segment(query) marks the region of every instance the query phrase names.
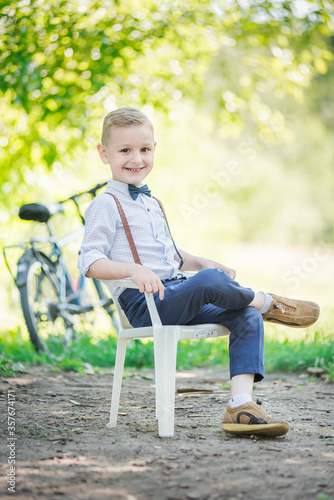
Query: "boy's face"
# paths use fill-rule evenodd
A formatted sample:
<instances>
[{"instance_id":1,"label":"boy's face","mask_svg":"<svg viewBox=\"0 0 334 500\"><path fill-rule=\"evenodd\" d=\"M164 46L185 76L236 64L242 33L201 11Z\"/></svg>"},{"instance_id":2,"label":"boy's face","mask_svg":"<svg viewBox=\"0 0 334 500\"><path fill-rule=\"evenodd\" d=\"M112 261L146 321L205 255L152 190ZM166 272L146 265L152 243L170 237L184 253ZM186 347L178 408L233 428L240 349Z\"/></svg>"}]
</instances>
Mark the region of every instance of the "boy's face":
<instances>
[{"instance_id":1,"label":"boy's face","mask_svg":"<svg viewBox=\"0 0 334 500\"><path fill-rule=\"evenodd\" d=\"M113 127L111 130L109 140L107 145L98 144L98 149L101 159L105 164L109 163L112 171L112 176L114 180L120 181L129 184L140 186L143 179L149 174L153 167L154 159L154 152L156 144L153 137L153 132L149 125L144 124L142 125L134 125L127 127Z\"/></svg>"}]
</instances>

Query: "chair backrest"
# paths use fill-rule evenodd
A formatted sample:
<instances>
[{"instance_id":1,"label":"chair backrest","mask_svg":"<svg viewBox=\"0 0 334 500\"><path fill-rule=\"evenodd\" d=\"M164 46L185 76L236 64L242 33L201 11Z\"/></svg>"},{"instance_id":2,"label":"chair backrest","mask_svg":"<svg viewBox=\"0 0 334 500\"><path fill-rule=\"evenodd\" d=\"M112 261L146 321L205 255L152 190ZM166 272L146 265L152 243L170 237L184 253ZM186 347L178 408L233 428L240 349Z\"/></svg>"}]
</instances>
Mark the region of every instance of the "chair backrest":
<instances>
[{"instance_id":1,"label":"chair backrest","mask_svg":"<svg viewBox=\"0 0 334 500\"><path fill-rule=\"evenodd\" d=\"M118 315L122 329L129 329L133 328L129 322L125 314L121 308L117 300L113 298L113 299Z\"/></svg>"},{"instance_id":2,"label":"chair backrest","mask_svg":"<svg viewBox=\"0 0 334 500\"><path fill-rule=\"evenodd\" d=\"M120 328L124 330L131 329L133 328L129 322L126 316L120 306L117 299L115 299L114 294L114 288L117 288L117 286L113 287L112 284L112 280L99 280L107 287L112 298L116 309L119 320L120 326Z\"/></svg>"}]
</instances>

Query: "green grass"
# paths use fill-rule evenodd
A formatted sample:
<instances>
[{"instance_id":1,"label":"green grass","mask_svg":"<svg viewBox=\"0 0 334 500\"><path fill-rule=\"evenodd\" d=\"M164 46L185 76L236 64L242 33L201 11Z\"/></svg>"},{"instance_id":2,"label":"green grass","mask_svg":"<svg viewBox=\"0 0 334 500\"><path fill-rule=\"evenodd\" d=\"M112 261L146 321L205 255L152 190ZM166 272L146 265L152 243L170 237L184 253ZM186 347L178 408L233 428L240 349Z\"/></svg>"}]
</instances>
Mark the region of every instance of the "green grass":
<instances>
[{"instance_id":1,"label":"green grass","mask_svg":"<svg viewBox=\"0 0 334 500\"><path fill-rule=\"evenodd\" d=\"M286 371L299 371L311 367L317 367L322 368L330 374L334 381L334 341L324 338L322 334L317 334L310 336L309 341L305 341L300 342L287 339L283 342L273 339L267 342L265 347L266 351L266 366L269 371L281 370Z\"/></svg>"},{"instance_id":2,"label":"green grass","mask_svg":"<svg viewBox=\"0 0 334 500\"><path fill-rule=\"evenodd\" d=\"M86 362L97 369L110 368L114 366L117 343L117 338L113 336L102 336L94 338L86 334L80 335L75 343L66 351L58 355L37 354L25 333L18 328L8 332L0 332L0 375L7 376L13 376L18 369L16 363L41 365L47 365L54 369L73 370L79 372L84 372ZM288 372L305 370L309 367L322 367L328 379L334 381L334 337L330 327L291 332L291 329L286 330L271 326L266 328L265 351L265 361L266 371L274 371L279 370ZM228 366L228 338L223 337L218 339L187 341L180 341L178 349L178 369L190 369L195 367L217 365ZM153 368L153 341L142 341L136 340L128 342L128 346L125 365L136 369L145 368ZM56 353L55 347L50 347Z\"/></svg>"}]
</instances>

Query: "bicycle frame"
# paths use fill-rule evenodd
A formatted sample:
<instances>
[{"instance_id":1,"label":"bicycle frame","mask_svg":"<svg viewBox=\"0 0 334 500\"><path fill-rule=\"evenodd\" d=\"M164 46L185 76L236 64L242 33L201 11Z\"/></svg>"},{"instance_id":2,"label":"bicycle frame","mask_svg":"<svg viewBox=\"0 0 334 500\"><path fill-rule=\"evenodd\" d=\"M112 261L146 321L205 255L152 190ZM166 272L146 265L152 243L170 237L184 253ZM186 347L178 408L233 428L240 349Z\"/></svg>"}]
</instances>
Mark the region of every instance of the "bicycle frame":
<instances>
[{"instance_id":1,"label":"bicycle frame","mask_svg":"<svg viewBox=\"0 0 334 500\"><path fill-rule=\"evenodd\" d=\"M111 304L113 299L100 297L105 295L101 291L100 283L93 279L93 281L98 293L100 300L95 303L87 305L82 305L80 299L85 288L86 278L81 275L77 290L73 289L71 278L61 251L63 247L83 236L84 230L83 226L77 230L61 238L56 237L52 224L49 220L46 224L49 232L49 236L43 237L36 237L31 240L31 247L37 258L39 251L36 247L36 243L41 242L51 243L53 248L51 253L51 257L56 256L57 260L56 262L60 264L57 268L60 287L59 294L60 302L58 306L61 315L70 320L69 316L66 312L74 314L79 313L84 313L92 310L97 307L103 307Z\"/></svg>"},{"instance_id":2,"label":"bicycle frame","mask_svg":"<svg viewBox=\"0 0 334 500\"><path fill-rule=\"evenodd\" d=\"M59 294L59 301L58 308L60 313L64 318L72 322L70 315L84 313L92 310L97 307L102 307L106 308L113 303L112 299L106 296L102 289L101 284L97 280L93 279L94 284L100 300L85 306L81 302L82 295L85 288L86 278L81 275L79 281L78 288L74 290L70 275L64 258L62 252L63 247L83 236L84 232L84 218L81 213L77 198L85 194L89 194L94 197L97 190L103 187L106 183L96 186L88 191L71 196L69 199L61 201L60 203L71 201L75 204L77 211L82 223L81 227L61 238L56 236L51 220L44 222L38 222L46 225L48 230L48 236L40 236L31 238L29 241L22 244L7 246L3 248L3 252L5 263L17 287L26 286L26 274L25 263L18 265L16 278L10 267L6 252L10 248L23 248L23 253L30 249L38 260L41 262L43 271L46 273L52 282L52 276L48 271L48 267L44 262L49 260L51 265L56 265L60 289L58 283L54 283L55 288ZM38 248L40 243L47 243L51 244L51 251L49 256Z\"/></svg>"}]
</instances>

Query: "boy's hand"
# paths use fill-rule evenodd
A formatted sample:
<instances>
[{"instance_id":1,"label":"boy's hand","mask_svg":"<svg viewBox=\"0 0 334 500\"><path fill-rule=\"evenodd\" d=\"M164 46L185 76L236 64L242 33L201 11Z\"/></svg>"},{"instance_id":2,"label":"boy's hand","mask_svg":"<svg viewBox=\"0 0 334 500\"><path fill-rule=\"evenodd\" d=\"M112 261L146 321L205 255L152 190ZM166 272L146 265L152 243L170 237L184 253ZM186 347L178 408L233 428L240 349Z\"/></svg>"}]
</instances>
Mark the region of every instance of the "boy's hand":
<instances>
[{"instance_id":1,"label":"boy's hand","mask_svg":"<svg viewBox=\"0 0 334 500\"><path fill-rule=\"evenodd\" d=\"M155 293L159 292L159 297L162 301L164 297L164 292L165 288L158 276L152 271L143 265L137 264L133 272L130 276L132 280L138 287L140 292L142 293L146 292L151 293Z\"/></svg>"},{"instance_id":2,"label":"boy's hand","mask_svg":"<svg viewBox=\"0 0 334 500\"><path fill-rule=\"evenodd\" d=\"M234 280L236 276L236 271L233 269L216 262L210 260L206 260L205 264L205 268L217 268L217 269L225 271L227 275L231 277Z\"/></svg>"},{"instance_id":3,"label":"boy's hand","mask_svg":"<svg viewBox=\"0 0 334 500\"><path fill-rule=\"evenodd\" d=\"M234 269L226 267L227 266L222 266L218 268L221 269L225 271L227 275L231 277L234 280L236 276L236 271Z\"/></svg>"},{"instance_id":4,"label":"boy's hand","mask_svg":"<svg viewBox=\"0 0 334 500\"><path fill-rule=\"evenodd\" d=\"M180 249L180 253L185 259L185 263L181 270L188 271L199 271L208 268L216 268L225 271L230 278L234 280L236 276L236 272L235 270L221 264L217 262L204 258L192 255ZM177 255L175 255L174 259L179 260Z\"/></svg>"}]
</instances>

